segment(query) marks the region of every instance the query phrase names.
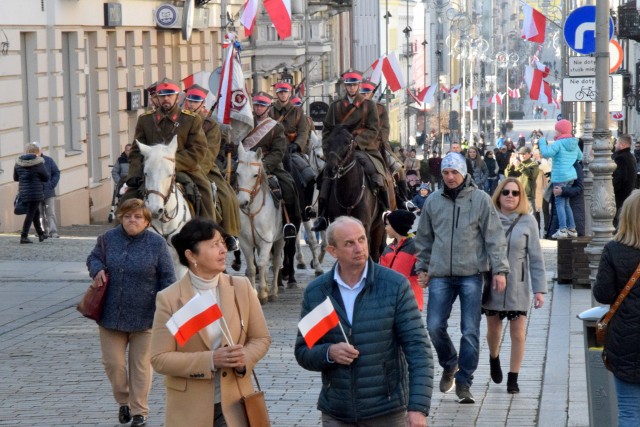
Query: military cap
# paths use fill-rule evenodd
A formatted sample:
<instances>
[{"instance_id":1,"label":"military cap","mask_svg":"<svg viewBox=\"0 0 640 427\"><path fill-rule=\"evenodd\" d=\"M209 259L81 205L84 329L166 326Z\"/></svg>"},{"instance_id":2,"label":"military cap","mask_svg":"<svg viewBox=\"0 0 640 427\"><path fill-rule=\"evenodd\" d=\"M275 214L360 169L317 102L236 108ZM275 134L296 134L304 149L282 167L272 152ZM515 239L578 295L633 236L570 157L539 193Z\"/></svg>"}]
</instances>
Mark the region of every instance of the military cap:
<instances>
[{"instance_id":1,"label":"military cap","mask_svg":"<svg viewBox=\"0 0 640 427\"><path fill-rule=\"evenodd\" d=\"M345 84L346 83L360 83L362 80L362 74L360 71L352 70L354 69L350 69L346 71L341 76Z\"/></svg>"},{"instance_id":2,"label":"military cap","mask_svg":"<svg viewBox=\"0 0 640 427\"><path fill-rule=\"evenodd\" d=\"M180 92L178 85L172 81L166 78L159 82L157 86L156 93L159 96L163 96L177 94Z\"/></svg>"},{"instance_id":3,"label":"military cap","mask_svg":"<svg viewBox=\"0 0 640 427\"><path fill-rule=\"evenodd\" d=\"M148 94L152 96L156 94L158 82L156 82L158 81L154 82L146 88Z\"/></svg>"},{"instance_id":4,"label":"military cap","mask_svg":"<svg viewBox=\"0 0 640 427\"><path fill-rule=\"evenodd\" d=\"M205 100L207 95L209 91L196 83L185 90L186 94L185 99L196 102L201 102Z\"/></svg>"},{"instance_id":5,"label":"military cap","mask_svg":"<svg viewBox=\"0 0 640 427\"><path fill-rule=\"evenodd\" d=\"M365 79L361 83L359 91L362 94L366 94L370 93L374 91L376 87L377 86L370 81L371 80Z\"/></svg>"},{"instance_id":6,"label":"military cap","mask_svg":"<svg viewBox=\"0 0 640 427\"><path fill-rule=\"evenodd\" d=\"M290 101L292 105L297 106L302 106L302 102L301 98L297 97L292 97Z\"/></svg>"},{"instance_id":7,"label":"military cap","mask_svg":"<svg viewBox=\"0 0 640 427\"><path fill-rule=\"evenodd\" d=\"M275 93L286 91L287 92L291 92L292 90L292 85L287 82L282 81L280 82L279 82L274 85L275 91Z\"/></svg>"},{"instance_id":8,"label":"military cap","mask_svg":"<svg viewBox=\"0 0 640 427\"><path fill-rule=\"evenodd\" d=\"M253 104L255 105L270 106L272 103L273 97L269 94L265 92L261 91L253 95Z\"/></svg>"}]
</instances>

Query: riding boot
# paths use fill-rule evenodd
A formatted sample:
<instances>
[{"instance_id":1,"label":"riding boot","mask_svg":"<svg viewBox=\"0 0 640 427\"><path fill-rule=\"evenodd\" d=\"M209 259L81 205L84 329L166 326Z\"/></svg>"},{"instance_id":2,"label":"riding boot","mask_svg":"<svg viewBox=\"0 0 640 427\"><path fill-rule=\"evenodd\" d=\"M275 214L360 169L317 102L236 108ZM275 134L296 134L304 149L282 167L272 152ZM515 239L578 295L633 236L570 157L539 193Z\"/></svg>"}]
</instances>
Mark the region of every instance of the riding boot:
<instances>
[{"instance_id":1,"label":"riding boot","mask_svg":"<svg viewBox=\"0 0 640 427\"><path fill-rule=\"evenodd\" d=\"M383 188L379 188L377 192L378 200L382 209L383 212L386 212L390 210L390 204L389 195L387 191Z\"/></svg>"},{"instance_id":2,"label":"riding boot","mask_svg":"<svg viewBox=\"0 0 640 427\"><path fill-rule=\"evenodd\" d=\"M322 179L318 201L319 211L318 216L313 225L311 229L313 231L323 231L327 229L328 225L328 221L326 217L326 206L329 195L331 188L331 184L330 180L326 179Z\"/></svg>"}]
</instances>

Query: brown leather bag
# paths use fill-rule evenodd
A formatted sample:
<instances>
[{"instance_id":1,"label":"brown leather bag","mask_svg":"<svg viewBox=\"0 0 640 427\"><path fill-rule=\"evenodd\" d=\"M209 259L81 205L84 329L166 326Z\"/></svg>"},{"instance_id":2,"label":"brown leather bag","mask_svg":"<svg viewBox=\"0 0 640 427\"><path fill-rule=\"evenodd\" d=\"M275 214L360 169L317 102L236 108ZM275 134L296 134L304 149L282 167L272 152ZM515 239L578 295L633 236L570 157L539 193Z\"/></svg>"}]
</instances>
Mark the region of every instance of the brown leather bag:
<instances>
[{"instance_id":1,"label":"brown leather bag","mask_svg":"<svg viewBox=\"0 0 640 427\"><path fill-rule=\"evenodd\" d=\"M78 305L77 309L83 316L93 320L98 321L101 319L103 309L103 305L109 281L109 277L107 273L105 285L99 287L97 281L98 280L94 279ZM99 237L102 257L105 264L106 265L105 239L103 235Z\"/></svg>"},{"instance_id":2,"label":"brown leather bag","mask_svg":"<svg viewBox=\"0 0 640 427\"><path fill-rule=\"evenodd\" d=\"M261 389L254 371L252 371L258 389L259 390L240 398L246 413L248 422L250 427L270 427L271 425L265 399L264 393Z\"/></svg>"}]
</instances>

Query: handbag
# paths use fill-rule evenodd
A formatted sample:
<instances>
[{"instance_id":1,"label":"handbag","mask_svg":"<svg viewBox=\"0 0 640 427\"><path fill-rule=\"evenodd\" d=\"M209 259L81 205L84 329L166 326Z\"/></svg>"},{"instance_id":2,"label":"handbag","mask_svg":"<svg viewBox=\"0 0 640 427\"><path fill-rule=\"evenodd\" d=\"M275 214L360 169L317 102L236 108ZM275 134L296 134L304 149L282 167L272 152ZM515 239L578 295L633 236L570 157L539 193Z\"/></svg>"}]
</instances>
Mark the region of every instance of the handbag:
<instances>
[{"instance_id":1,"label":"handbag","mask_svg":"<svg viewBox=\"0 0 640 427\"><path fill-rule=\"evenodd\" d=\"M102 286L98 286L97 280L95 278L85 293L82 299L76 308L83 316L96 321L100 320L102 315L103 305L109 281L109 277L107 273L105 284ZM104 235L99 238L100 242L101 254L104 262L106 266L106 259L105 240Z\"/></svg>"},{"instance_id":2,"label":"handbag","mask_svg":"<svg viewBox=\"0 0 640 427\"><path fill-rule=\"evenodd\" d=\"M243 407L250 427L269 427L271 426L267 407L265 399L264 393L261 389L260 385L254 370L251 371L258 390L246 395L243 394L238 381L238 377L236 375L236 381L241 397L241 402ZM244 324L238 302L236 293L234 287L234 300L240 320L241 330L241 335L244 331L246 337L246 333L244 330ZM233 276L229 276L230 278L231 285L233 288Z\"/></svg>"},{"instance_id":3,"label":"handbag","mask_svg":"<svg viewBox=\"0 0 640 427\"><path fill-rule=\"evenodd\" d=\"M609 323L612 317L620 306L622 302L630 292L640 276L640 263L618 296L615 302L610 307L609 311L596 322L596 341L599 345L604 346Z\"/></svg>"},{"instance_id":4,"label":"handbag","mask_svg":"<svg viewBox=\"0 0 640 427\"><path fill-rule=\"evenodd\" d=\"M14 200L14 214L17 215L23 215L27 214L27 206L24 202L20 197L19 191Z\"/></svg>"}]
</instances>

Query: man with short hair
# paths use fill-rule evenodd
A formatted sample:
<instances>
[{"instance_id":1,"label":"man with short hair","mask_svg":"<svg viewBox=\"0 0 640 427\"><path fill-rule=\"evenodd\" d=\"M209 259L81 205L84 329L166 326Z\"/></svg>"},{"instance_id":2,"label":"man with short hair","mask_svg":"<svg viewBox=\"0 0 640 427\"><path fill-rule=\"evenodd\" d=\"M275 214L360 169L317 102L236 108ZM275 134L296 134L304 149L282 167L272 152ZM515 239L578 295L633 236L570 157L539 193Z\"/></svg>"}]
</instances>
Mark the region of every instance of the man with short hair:
<instances>
[{"instance_id":1,"label":"man with short hair","mask_svg":"<svg viewBox=\"0 0 640 427\"><path fill-rule=\"evenodd\" d=\"M615 198L616 208L616 213L612 224L617 228L619 212L624 201L636 187L636 182L637 170L635 157L631 152L631 145L632 139L630 135L625 134L618 137L614 146L615 151L612 158L616 164L616 168L612 175L612 180Z\"/></svg>"},{"instance_id":2,"label":"man with short hair","mask_svg":"<svg viewBox=\"0 0 640 427\"><path fill-rule=\"evenodd\" d=\"M329 297L344 331L348 331L346 343L340 327L335 327L322 337L310 349L299 332L295 346L296 361L305 369L322 372L323 385L317 407L322 413L322 425L334 427L359 426L426 426L430 407L433 377L433 360L430 345L413 292L406 277L376 263L369 257L368 240L362 223L355 218L343 216L337 218L328 228L326 236L328 242L327 251L337 260L332 270L317 278L308 285L304 294L301 317L305 316Z\"/></svg>"},{"instance_id":3,"label":"man with short hair","mask_svg":"<svg viewBox=\"0 0 640 427\"><path fill-rule=\"evenodd\" d=\"M46 237L56 238L60 237L57 231L57 222L55 206L55 189L57 186L60 179L60 171L57 165L53 159L43 153L39 142L32 142L38 149L38 155L44 159L44 166L49 176L49 180L43 184L44 188L44 200L42 203L42 208L40 212L42 216L43 222L42 226Z\"/></svg>"},{"instance_id":4,"label":"man with short hair","mask_svg":"<svg viewBox=\"0 0 640 427\"><path fill-rule=\"evenodd\" d=\"M415 243L417 254L416 268L419 283L429 289L427 316L427 328L443 370L439 389L446 394L455 385L459 403L475 403L470 388L479 358L479 342L481 311L481 302L484 274L490 271L493 276L490 286L500 292L504 291L506 284L506 275L509 271L506 240L500 219L489 195L475 186L467 172L466 164L461 154L452 152L443 157L442 164L443 187L427 198L422 208ZM460 297L462 335L458 354L447 331L447 327L453 304L456 297Z\"/></svg>"},{"instance_id":5,"label":"man with short hair","mask_svg":"<svg viewBox=\"0 0 640 427\"><path fill-rule=\"evenodd\" d=\"M517 156L512 156L510 162L505 171L507 177L515 177L523 184L531 211L535 211L536 187L536 182L539 172L539 165L536 161L532 159L532 153L531 148L525 146L518 149L518 153Z\"/></svg>"}]
</instances>

